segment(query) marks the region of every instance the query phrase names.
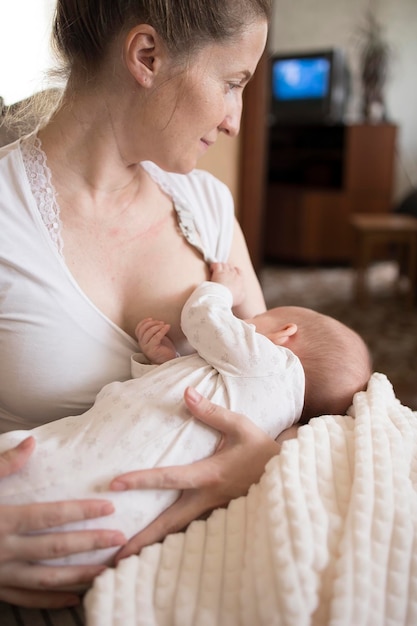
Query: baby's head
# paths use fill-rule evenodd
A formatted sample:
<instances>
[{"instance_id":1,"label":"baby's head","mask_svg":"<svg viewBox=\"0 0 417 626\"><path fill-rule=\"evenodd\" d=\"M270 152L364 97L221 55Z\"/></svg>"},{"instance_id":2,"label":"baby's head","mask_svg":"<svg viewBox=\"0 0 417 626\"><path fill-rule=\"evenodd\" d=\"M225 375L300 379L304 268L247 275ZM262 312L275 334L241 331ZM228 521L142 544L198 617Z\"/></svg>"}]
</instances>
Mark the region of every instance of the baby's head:
<instances>
[{"instance_id":1,"label":"baby's head","mask_svg":"<svg viewBox=\"0 0 417 626\"><path fill-rule=\"evenodd\" d=\"M270 310L248 321L256 325L257 331L266 336L274 343L290 349L301 361L305 374L305 401L301 421L305 422L312 417L325 414L345 414L352 401L353 395L357 392L365 389L372 372L372 366L369 351L364 341L355 331L333 318L310 309L293 306L282 306Z\"/></svg>"}]
</instances>

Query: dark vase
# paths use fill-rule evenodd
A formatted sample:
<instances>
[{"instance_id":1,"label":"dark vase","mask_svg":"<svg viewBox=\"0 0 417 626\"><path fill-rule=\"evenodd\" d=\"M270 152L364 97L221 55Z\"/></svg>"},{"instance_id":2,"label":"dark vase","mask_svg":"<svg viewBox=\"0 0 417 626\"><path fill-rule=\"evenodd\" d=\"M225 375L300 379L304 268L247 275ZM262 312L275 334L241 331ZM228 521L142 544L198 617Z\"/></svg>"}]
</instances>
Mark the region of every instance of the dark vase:
<instances>
[{"instance_id":1,"label":"dark vase","mask_svg":"<svg viewBox=\"0 0 417 626\"><path fill-rule=\"evenodd\" d=\"M386 110L384 94L384 89L386 82L388 70L389 56L389 47L382 37L381 28L375 17L370 13L367 18L367 24L363 31L363 41L361 53L361 77L363 90L362 111L363 117L365 122L373 123L386 120Z\"/></svg>"}]
</instances>

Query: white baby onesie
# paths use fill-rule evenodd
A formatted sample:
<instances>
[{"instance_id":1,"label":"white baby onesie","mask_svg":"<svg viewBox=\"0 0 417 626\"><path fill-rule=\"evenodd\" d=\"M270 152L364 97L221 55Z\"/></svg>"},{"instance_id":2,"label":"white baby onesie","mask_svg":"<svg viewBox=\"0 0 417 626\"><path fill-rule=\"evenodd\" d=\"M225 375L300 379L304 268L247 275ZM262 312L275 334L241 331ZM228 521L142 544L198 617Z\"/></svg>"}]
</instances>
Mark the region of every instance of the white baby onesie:
<instances>
[{"instance_id":1,"label":"white baby onesie","mask_svg":"<svg viewBox=\"0 0 417 626\"><path fill-rule=\"evenodd\" d=\"M0 453L31 434L37 439L36 451L20 471L2 480L0 504L102 497L113 501L117 511L110 516L67 525L61 528L102 528L119 529L129 538L145 527L177 498L177 491L158 490L115 492L108 491L109 481L121 473L137 469L190 463L213 453L219 439L218 433L194 419L185 407L183 396L185 388L190 385L215 402L249 416L257 425L274 438L300 418L304 397L304 373L299 359L289 350L275 345L264 336L257 333L254 326L235 317L232 312L232 295L225 286L205 281L190 297L183 308L181 323L183 332L198 353L176 358L160 366L144 364L142 354L132 359L132 380L110 383L98 394L95 404L85 414L64 418L27 431L14 431L0 436ZM64 564L109 562L117 549L112 548L59 559Z\"/></svg>"}]
</instances>

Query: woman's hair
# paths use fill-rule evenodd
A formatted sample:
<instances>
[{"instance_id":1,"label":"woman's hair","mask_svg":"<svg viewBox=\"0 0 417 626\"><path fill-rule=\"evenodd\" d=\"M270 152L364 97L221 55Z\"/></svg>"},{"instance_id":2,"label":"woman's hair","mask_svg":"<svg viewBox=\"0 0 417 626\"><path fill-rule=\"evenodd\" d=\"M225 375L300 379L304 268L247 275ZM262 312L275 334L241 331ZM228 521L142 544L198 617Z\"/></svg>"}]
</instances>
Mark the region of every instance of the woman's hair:
<instances>
[{"instance_id":1,"label":"woman's hair","mask_svg":"<svg viewBox=\"0 0 417 626\"><path fill-rule=\"evenodd\" d=\"M110 46L117 36L126 32L136 24L146 23L154 27L172 55L178 58L185 57L205 44L212 42L232 41L248 25L259 19L270 19L272 0L57 0L53 34L54 45L64 65L63 71L67 73L85 71L91 76L98 69Z\"/></svg>"},{"instance_id":2,"label":"woman's hair","mask_svg":"<svg viewBox=\"0 0 417 626\"><path fill-rule=\"evenodd\" d=\"M0 127L7 138L14 138L33 131L34 127L43 127L61 102L65 84L70 76L74 79L92 80L109 52L114 41L139 23L146 23L155 28L173 58L180 63L189 61L198 49L210 43L233 42L250 24L263 19L269 22L272 8L272 0L57 0L53 28L53 45L58 55L59 66L49 71L49 77L57 87L45 90L0 111Z\"/></svg>"}]
</instances>

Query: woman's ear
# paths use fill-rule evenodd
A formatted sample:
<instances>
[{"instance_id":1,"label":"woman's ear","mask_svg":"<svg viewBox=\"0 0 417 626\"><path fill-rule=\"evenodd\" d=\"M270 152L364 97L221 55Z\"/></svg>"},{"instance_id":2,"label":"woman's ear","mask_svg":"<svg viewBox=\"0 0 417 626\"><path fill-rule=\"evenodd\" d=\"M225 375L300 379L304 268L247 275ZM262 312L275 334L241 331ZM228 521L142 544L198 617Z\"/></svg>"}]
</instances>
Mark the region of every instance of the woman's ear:
<instances>
[{"instance_id":1,"label":"woman's ear","mask_svg":"<svg viewBox=\"0 0 417 626\"><path fill-rule=\"evenodd\" d=\"M297 333L298 329L297 325L294 323L287 323L277 330L272 332L267 335L270 340L276 345L284 345L288 342L291 337Z\"/></svg>"},{"instance_id":2,"label":"woman's ear","mask_svg":"<svg viewBox=\"0 0 417 626\"><path fill-rule=\"evenodd\" d=\"M128 69L139 85L148 88L153 85L155 77L159 70L161 63L161 47L160 40L154 28L146 24L141 24L134 27L128 34L125 40L124 51L125 62Z\"/></svg>"}]
</instances>

